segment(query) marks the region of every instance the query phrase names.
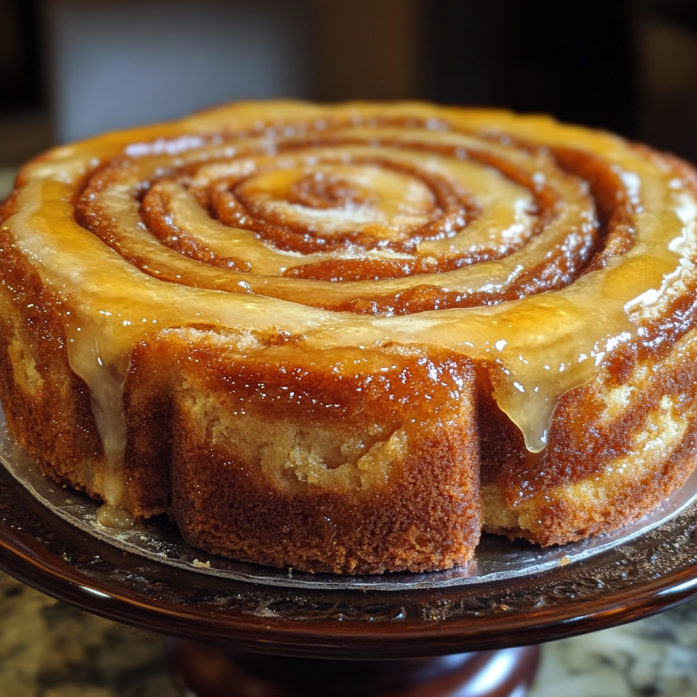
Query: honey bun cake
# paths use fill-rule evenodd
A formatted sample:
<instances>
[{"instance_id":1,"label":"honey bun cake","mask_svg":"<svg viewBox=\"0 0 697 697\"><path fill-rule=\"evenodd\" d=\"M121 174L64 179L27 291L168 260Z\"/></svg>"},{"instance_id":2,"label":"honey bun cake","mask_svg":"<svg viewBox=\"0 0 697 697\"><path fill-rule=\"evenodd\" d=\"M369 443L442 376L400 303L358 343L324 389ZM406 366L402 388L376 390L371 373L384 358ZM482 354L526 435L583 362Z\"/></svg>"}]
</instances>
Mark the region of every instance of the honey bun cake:
<instances>
[{"instance_id":1,"label":"honey bun cake","mask_svg":"<svg viewBox=\"0 0 697 697\"><path fill-rule=\"evenodd\" d=\"M471 559L482 530L545 545L562 544L615 529L645 515L685 482L694 467L697 366L695 235L697 176L691 165L611 134L503 111L438 107L421 103L316 105L294 102L232 104L174 122L106 135L52 150L25 165L0 213L0 397L10 430L49 477L103 501L98 520L117 527L164 512L192 546L236 559L303 570L353 574L447 569Z\"/></svg>"}]
</instances>

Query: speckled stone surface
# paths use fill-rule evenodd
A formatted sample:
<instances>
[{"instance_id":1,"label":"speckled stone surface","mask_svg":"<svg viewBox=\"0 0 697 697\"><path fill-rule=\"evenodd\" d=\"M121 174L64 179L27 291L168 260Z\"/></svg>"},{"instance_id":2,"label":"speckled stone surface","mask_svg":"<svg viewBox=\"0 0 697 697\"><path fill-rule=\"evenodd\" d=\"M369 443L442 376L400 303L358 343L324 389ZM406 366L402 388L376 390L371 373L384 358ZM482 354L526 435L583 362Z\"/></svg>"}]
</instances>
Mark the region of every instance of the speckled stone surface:
<instances>
[{"instance_id":1,"label":"speckled stone surface","mask_svg":"<svg viewBox=\"0 0 697 697\"><path fill-rule=\"evenodd\" d=\"M637 622L608 630L544 645L542 664L535 687L528 697L658 697L694 697L697 693L697 600L669 612Z\"/></svg>"},{"instance_id":2,"label":"speckled stone surface","mask_svg":"<svg viewBox=\"0 0 697 697\"><path fill-rule=\"evenodd\" d=\"M178 695L170 679L164 653L164 642L161 638L90 615L35 591L5 574L0 573L0 695L11 697L173 697Z\"/></svg>"},{"instance_id":3,"label":"speckled stone surface","mask_svg":"<svg viewBox=\"0 0 697 697\"><path fill-rule=\"evenodd\" d=\"M179 694L169 677L163 638L87 614L44 595L0 572L0 695L15 697L175 697ZM692 697L697 696L697 605L697 601L666 613L632 624L593 634L544 645L541 669L529 697Z\"/></svg>"}]
</instances>

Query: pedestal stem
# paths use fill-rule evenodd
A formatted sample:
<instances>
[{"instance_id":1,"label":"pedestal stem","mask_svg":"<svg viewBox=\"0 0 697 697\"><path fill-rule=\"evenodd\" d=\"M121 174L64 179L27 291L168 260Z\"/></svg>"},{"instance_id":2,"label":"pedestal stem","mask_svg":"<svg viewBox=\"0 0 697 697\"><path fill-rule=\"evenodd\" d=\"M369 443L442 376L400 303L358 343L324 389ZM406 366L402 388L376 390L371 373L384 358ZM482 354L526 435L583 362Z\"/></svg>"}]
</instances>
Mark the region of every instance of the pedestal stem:
<instances>
[{"instance_id":1,"label":"pedestal stem","mask_svg":"<svg viewBox=\"0 0 697 697\"><path fill-rule=\"evenodd\" d=\"M539 661L539 646L426 658L376 661L352 660L343 661L270 656L226 650L218 647L185 640L169 639L168 646L170 662L175 681L185 697L523 697L532 683Z\"/></svg>"}]
</instances>

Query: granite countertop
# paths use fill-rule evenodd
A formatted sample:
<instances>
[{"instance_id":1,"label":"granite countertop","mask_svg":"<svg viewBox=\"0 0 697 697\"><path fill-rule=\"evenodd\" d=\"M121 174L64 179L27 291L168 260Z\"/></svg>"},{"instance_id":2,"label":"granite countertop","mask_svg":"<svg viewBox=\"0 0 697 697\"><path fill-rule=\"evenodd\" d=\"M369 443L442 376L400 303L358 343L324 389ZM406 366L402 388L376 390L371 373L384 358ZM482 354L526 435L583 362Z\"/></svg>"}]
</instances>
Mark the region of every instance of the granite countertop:
<instances>
[{"instance_id":1,"label":"granite countertop","mask_svg":"<svg viewBox=\"0 0 697 697\"><path fill-rule=\"evenodd\" d=\"M163 638L90 615L46 596L0 572L0 694L16 697L177 697L178 693L169 676ZM543 647L541 668L529 697L694 697L697 693L697 600L664 614L625 626L548 644ZM15 171L0 169L0 200L10 191Z\"/></svg>"}]
</instances>

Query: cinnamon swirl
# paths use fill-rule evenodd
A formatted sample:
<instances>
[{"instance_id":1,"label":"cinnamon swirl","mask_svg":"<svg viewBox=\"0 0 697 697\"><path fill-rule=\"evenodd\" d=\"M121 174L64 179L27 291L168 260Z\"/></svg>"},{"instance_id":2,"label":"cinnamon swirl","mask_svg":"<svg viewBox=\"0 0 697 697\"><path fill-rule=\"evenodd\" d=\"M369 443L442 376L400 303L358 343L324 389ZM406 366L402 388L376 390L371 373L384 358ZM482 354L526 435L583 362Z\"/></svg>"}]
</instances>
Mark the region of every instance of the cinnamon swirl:
<instances>
[{"instance_id":1,"label":"cinnamon swirl","mask_svg":"<svg viewBox=\"0 0 697 697\"><path fill-rule=\"evenodd\" d=\"M194 546L239 559L309 570L352 573L445 569L470 559L482 529L549 546L604 532L642 516L682 483L693 469L697 379L695 240L697 174L686 163L612 135L509 112L435 107L420 103L320 106L291 102L235 104L172 123L107 135L54 150L26 165L0 214L0 397L11 429L48 475L104 501L100 519L115 524L167 512Z\"/></svg>"}]
</instances>

